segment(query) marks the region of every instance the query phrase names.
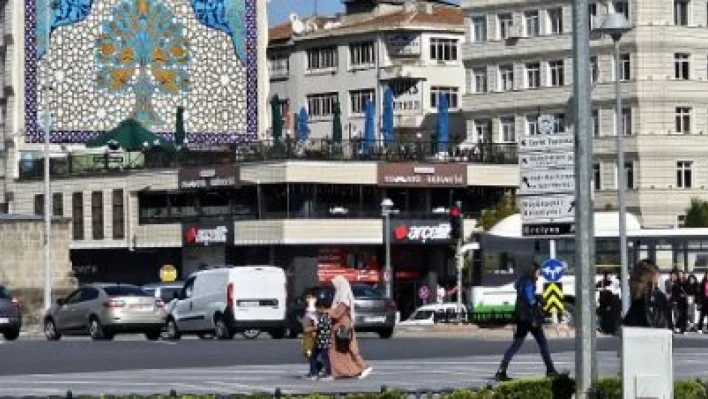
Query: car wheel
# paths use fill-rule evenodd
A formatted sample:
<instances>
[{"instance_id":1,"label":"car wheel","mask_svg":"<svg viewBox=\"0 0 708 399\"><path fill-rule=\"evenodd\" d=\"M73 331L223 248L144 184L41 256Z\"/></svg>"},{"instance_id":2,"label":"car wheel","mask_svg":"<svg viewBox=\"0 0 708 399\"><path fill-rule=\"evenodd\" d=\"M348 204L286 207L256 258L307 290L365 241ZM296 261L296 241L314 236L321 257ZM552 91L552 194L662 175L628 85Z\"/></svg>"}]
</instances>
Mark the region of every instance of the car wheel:
<instances>
[{"instance_id":1,"label":"car wheel","mask_svg":"<svg viewBox=\"0 0 708 399\"><path fill-rule=\"evenodd\" d=\"M286 333L285 329L279 329L271 331L270 330L269 335L274 339L282 339L285 337Z\"/></svg>"},{"instance_id":2,"label":"car wheel","mask_svg":"<svg viewBox=\"0 0 708 399\"><path fill-rule=\"evenodd\" d=\"M173 318L169 318L166 323L164 334L166 339L171 340L178 340L181 338L181 334L179 330L175 320Z\"/></svg>"},{"instance_id":3,"label":"car wheel","mask_svg":"<svg viewBox=\"0 0 708 399\"><path fill-rule=\"evenodd\" d=\"M58 331L54 322L53 319L50 318L45 320L44 326L44 330L45 336L48 340L52 341L56 341L60 339L61 335Z\"/></svg>"},{"instance_id":4,"label":"car wheel","mask_svg":"<svg viewBox=\"0 0 708 399\"><path fill-rule=\"evenodd\" d=\"M250 329L242 332L241 333L242 336L247 339L254 339L258 338L261 333L261 331L257 329Z\"/></svg>"},{"instance_id":5,"label":"car wheel","mask_svg":"<svg viewBox=\"0 0 708 399\"><path fill-rule=\"evenodd\" d=\"M224 340L233 339L234 333L230 331L228 327L222 317L217 317L215 321L215 334L217 339Z\"/></svg>"},{"instance_id":6,"label":"car wheel","mask_svg":"<svg viewBox=\"0 0 708 399\"><path fill-rule=\"evenodd\" d=\"M104 328L96 316L95 316L90 319L89 324L89 334L93 340L111 340L114 336L111 334L106 332Z\"/></svg>"},{"instance_id":7,"label":"car wheel","mask_svg":"<svg viewBox=\"0 0 708 399\"><path fill-rule=\"evenodd\" d=\"M16 340L19 336L20 334L20 330L18 329L14 330L9 330L4 332L3 335L4 339L8 341L12 341Z\"/></svg>"},{"instance_id":8,"label":"car wheel","mask_svg":"<svg viewBox=\"0 0 708 399\"><path fill-rule=\"evenodd\" d=\"M382 339L388 339L392 337L394 332L394 329L392 328L386 328L388 329L380 330L378 333L379 337Z\"/></svg>"},{"instance_id":9,"label":"car wheel","mask_svg":"<svg viewBox=\"0 0 708 399\"><path fill-rule=\"evenodd\" d=\"M150 331L145 333L146 340L155 341L161 338L161 330L153 330L155 331Z\"/></svg>"}]
</instances>

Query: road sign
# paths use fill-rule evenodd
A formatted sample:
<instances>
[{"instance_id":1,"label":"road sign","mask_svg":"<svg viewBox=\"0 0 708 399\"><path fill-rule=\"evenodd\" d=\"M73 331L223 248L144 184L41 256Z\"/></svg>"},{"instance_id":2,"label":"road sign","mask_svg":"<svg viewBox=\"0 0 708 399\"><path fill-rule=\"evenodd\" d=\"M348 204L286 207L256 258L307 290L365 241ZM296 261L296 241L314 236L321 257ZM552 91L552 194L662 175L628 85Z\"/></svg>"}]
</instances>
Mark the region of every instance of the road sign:
<instances>
[{"instance_id":1,"label":"road sign","mask_svg":"<svg viewBox=\"0 0 708 399\"><path fill-rule=\"evenodd\" d=\"M571 151L564 151L566 152L552 153L527 153L519 155L519 164L521 169L536 169L545 168L564 167L569 168L574 166L574 153Z\"/></svg>"},{"instance_id":2,"label":"road sign","mask_svg":"<svg viewBox=\"0 0 708 399\"><path fill-rule=\"evenodd\" d=\"M523 222L538 222L562 219L571 219L574 217L575 203L575 197L572 195L556 195L552 196L533 196L521 197L521 214Z\"/></svg>"},{"instance_id":3,"label":"road sign","mask_svg":"<svg viewBox=\"0 0 708 399\"><path fill-rule=\"evenodd\" d=\"M519 144L519 153L532 152L540 152L563 151L572 151L574 147L574 138L572 134L555 134L551 135L541 135L522 138Z\"/></svg>"},{"instance_id":4,"label":"road sign","mask_svg":"<svg viewBox=\"0 0 708 399\"><path fill-rule=\"evenodd\" d=\"M563 299L564 297L561 283L546 283L544 286L543 298L544 302L544 310L548 312L561 312L564 310L564 306Z\"/></svg>"},{"instance_id":5,"label":"road sign","mask_svg":"<svg viewBox=\"0 0 708 399\"><path fill-rule=\"evenodd\" d=\"M551 115L540 115L537 120L539 133L544 134L550 134L554 132L556 124L555 118Z\"/></svg>"},{"instance_id":6,"label":"road sign","mask_svg":"<svg viewBox=\"0 0 708 399\"><path fill-rule=\"evenodd\" d=\"M160 269L159 273L160 279L163 282L172 282L176 281L177 277L177 269L172 265L165 265Z\"/></svg>"},{"instance_id":7,"label":"road sign","mask_svg":"<svg viewBox=\"0 0 708 399\"><path fill-rule=\"evenodd\" d=\"M573 193L575 189L574 169L553 169L551 170L521 170L519 191L519 195L560 193Z\"/></svg>"},{"instance_id":8,"label":"road sign","mask_svg":"<svg viewBox=\"0 0 708 399\"><path fill-rule=\"evenodd\" d=\"M430 296L430 290L428 286L424 285L420 287L418 291L419 298L424 301L426 301Z\"/></svg>"},{"instance_id":9,"label":"road sign","mask_svg":"<svg viewBox=\"0 0 708 399\"><path fill-rule=\"evenodd\" d=\"M522 224L522 235L526 237L531 236L543 237L567 235L575 234L575 227L574 222L568 221L570 222L556 223Z\"/></svg>"},{"instance_id":10,"label":"road sign","mask_svg":"<svg viewBox=\"0 0 708 399\"><path fill-rule=\"evenodd\" d=\"M549 259L542 263L541 269L541 273L545 280L552 282L558 282L562 277L564 273L566 268L565 264L561 261L557 259Z\"/></svg>"}]
</instances>

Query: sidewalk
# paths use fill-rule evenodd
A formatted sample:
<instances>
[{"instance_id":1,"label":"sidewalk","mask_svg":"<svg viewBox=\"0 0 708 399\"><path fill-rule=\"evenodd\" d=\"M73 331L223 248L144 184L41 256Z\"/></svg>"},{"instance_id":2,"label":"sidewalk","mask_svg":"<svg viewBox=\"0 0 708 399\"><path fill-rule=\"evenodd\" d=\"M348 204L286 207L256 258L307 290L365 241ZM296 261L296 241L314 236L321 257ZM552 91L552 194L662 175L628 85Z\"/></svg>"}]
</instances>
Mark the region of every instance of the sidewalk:
<instances>
[{"instance_id":1,"label":"sidewalk","mask_svg":"<svg viewBox=\"0 0 708 399\"><path fill-rule=\"evenodd\" d=\"M395 337L436 338L471 338L508 340L513 337L514 328L512 324L503 327L485 328L473 325L436 324L432 326L397 326L395 332ZM550 325L545 327L545 333L548 338L566 338L575 337L574 328L562 325Z\"/></svg>"}]
</instances>

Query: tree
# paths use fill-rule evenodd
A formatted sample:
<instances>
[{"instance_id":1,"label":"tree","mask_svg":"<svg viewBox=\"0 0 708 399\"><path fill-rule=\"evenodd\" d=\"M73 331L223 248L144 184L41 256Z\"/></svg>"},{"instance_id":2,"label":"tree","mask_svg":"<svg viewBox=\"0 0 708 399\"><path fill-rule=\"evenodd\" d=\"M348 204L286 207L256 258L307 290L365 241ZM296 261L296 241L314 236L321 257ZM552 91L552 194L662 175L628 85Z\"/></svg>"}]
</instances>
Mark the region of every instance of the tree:
<instances>
[{"instance_id":1,"label":"tree","mask_svg":"<svg viewBox=\"0 0 708 399\"><path fill-rule=\"evenodd\" d=\"M686 210L685 227L708 227L708 202L697 197L691 199L690 206Z\"/></svg>"},{"instance_id":2,"label":"tree","mask_svg":"<svg viewBox=\"0 0 708 399\"><path fill-rule=\"evenodd\" d=\"M151 0L125 0L111 10L111 17L101 24L96 49L96 61L98 68L97 84L99 88L110 92L133 91L135 95L135 106L132 117L146 126L160 125L164 123L152 107L152 98L156 91L165 94L174 95L187 91L189 83L188 73L189 55L188 42L183 25L177 22L172 12L162 3Z\"/></svg>"},{"instance_id":3,"label":"tree","mask_svg":"<svg viewBox=\"0 0 708 399\"><path fill-rule=\"evenodd\" d=\"M497 204L493 208L483 210L479 223L485 231L489 230L495 225L507 217L519 212L515 199L512 195L505 194Z\"/></svg>"}]
</instances>

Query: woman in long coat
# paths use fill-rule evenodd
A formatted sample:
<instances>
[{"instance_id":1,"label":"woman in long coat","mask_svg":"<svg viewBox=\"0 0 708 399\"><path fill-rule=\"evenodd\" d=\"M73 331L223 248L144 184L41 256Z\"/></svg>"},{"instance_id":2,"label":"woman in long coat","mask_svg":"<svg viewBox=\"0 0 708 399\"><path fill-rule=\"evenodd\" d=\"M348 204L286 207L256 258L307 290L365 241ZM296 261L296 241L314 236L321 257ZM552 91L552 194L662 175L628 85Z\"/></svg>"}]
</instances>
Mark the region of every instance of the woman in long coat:
<instances>
[{"instance_id":1,"label":"woman in long coat","mask_svg":"<svg viewBox=\"0 0 708 399\"><path fill-rule=\"evenodd\" d=\"M355 299L349 282L342 276L337 276L332 280L335 290L330 316L333 321L332 335L333 349L335 350L330 350L330 360L333 378L366 378L372 370L372 367L367 367L359 351L356 335L354 332L355 308L354 310ZM351 341L347 344L337 343L336 332L341 326L351 329Z\"/></svg>"}]
</instances>

